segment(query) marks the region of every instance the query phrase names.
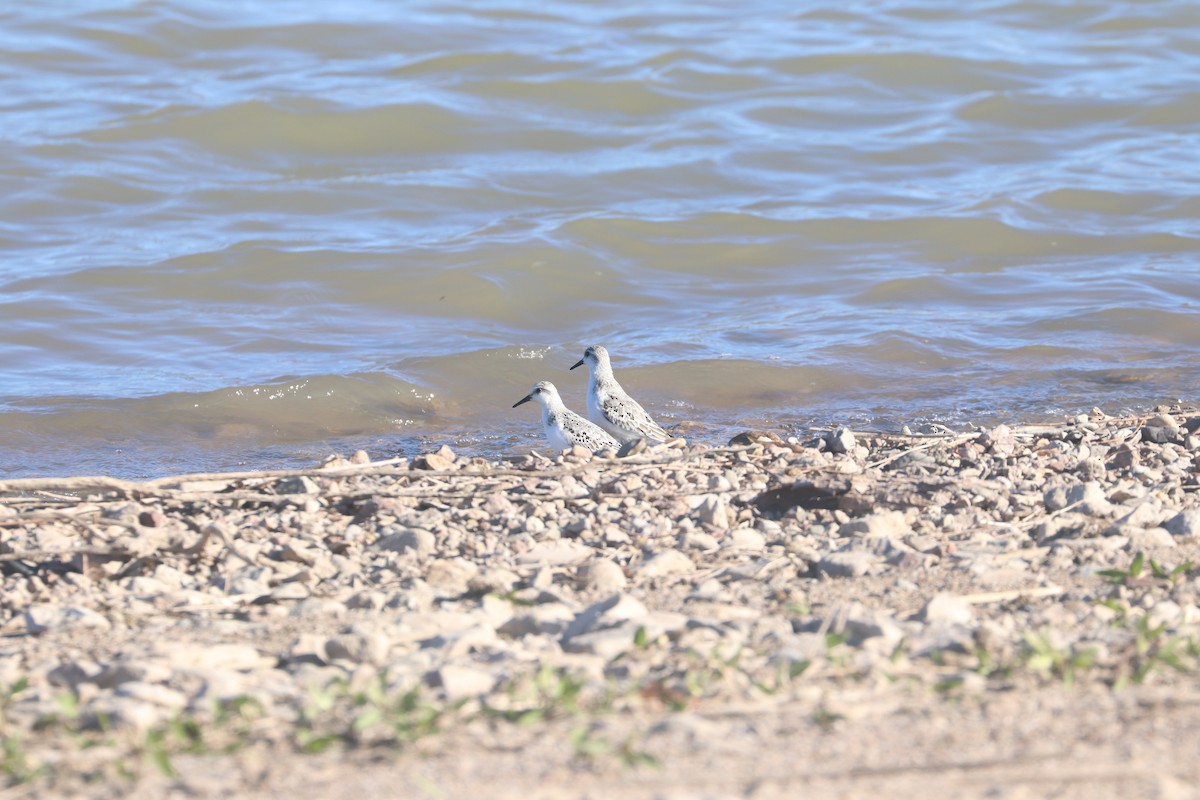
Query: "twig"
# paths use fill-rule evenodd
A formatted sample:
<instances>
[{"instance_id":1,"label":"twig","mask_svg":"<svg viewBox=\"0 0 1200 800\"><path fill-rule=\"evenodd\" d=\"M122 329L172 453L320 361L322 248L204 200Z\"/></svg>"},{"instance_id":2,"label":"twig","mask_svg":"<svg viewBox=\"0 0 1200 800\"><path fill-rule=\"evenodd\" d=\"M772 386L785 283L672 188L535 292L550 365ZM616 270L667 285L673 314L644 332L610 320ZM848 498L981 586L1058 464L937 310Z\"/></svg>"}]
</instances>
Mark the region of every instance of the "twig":
<instances>
[{"instance_id":1,"label":"twig","mask_svg":"<svg viewBox=\"0 0 1200 800\"><path fill-rule=\"evenodd\" d=\"M982 604L1007 601L1017 599L1034 599L1059 595L1065 593L1065 589L1055 586L981 593L960 596L963 601L973 604Z\"/></svg>"}]
</instances>

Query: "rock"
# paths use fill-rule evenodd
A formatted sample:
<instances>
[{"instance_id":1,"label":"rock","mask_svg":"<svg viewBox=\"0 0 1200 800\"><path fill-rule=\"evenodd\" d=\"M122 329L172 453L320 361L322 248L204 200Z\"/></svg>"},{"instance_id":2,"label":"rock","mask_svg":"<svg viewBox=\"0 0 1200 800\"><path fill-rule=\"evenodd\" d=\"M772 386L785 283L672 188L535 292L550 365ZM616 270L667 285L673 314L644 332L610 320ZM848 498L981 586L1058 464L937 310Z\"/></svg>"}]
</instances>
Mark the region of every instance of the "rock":
<instances>
[{"instance_id":1,"label":"rock","mask_svg":"<svg viewBox=\"0 0 1200 800\"><path fill-rule=\"evenodd\" d=\"M829 554L820 559L817 565L819 571L832 577L859 577L874 571L880 565L881 559L872 552L861 550L840 550Z\"/></svg>"},{"instance_id":2,"label":"rock","mask_svg":"<svg viewBox=\"0 0 1200 800\"><path fill-rule=\"evenodd\" d=\"M849 521L841 525L838 530L838 536L843 538L852 536L893 539L897 539L914 533L906 521L903 513L898 511L887 511L874 513L856 520Z\"/></svg>"},{"instance_id":3,"label":"rock","mask_svg":"<svg viewBox=\"0 0 1200 800\"><path fill-rule=\"evenodd\" d=\"M1164 515L1161 505L1151 499L1140 503L1127 513L1117 519L1117 524L1141 527L1155 527L1163 521Z\"/></svg>"},{"instance_id":4,"label":"rock","mask_svg":"<svg viewBox=\"0 0 1200 800\"><path fill-rule=\"evenodd\" d=\"M424 558L434 553L436 549L436 538L432 532L422 529L411 528L396 532L390 533L375 542L373 547L380 550L403 553L412 551L420 558Z\"/></svg>"},{"instance_id":5,"label":"rock","mask_svg":"<svg viewBox=\"0 0 1200 800\"><path fill-rule=\"evenodd\" d=\"M755 530L748 528L739 528L729 532L723 541L722 546L726 549L731 549L757 552L766 548L766 539L762 534Z\"/></svg>"},{"instance_id":6,"label":"rock","mask_svg":"<svg viewBox=\"0 0 1200 800\"><path fill-rule=\"evenodd\" d=\"M286 657L289 665L302 664L315 664L322 665L328 663L329 657L326 651L326 637L311 633L301 633L289 646Z\"/></svg>"},{"instance_id":7,"label":"rock","mask_svg":"<svg viewBox=\"0 0 1200 800\"><path fill-rule=\"evenodd\" d=\"M532 635L550 635L557 638L565 633L577 615L563 603L546 603L520 611L497 629L500 634L516 638Z\"/></svg>"},{"instance_id":8,"label":"rock","mask_svg":"<svg viewBox=\"0 0 1200 800\"><path fill-rule=\"evenodd\" d=\"M1075 474L1083 481L1100 481L1105 479L1107 473L1107 469L1103 461L1098 458L1093 457L1081 461L1076 467Z\"/></svg>"},{"instance_id":9,"label":"rock","mask_svg":"<svg viewBox=\"0 0 1200 800\"><path fill-rule=\"evenodd\" d=\"M695 571L695 564L683 553L676 550L666 550L653 555L642 564L637 570L638 579L653 579L676 576L689 575Z\"/></svg>"},{"instance_id":10,"label":"rock","mask_svg":"<svg viewBox=\"0 0 1200 800\"><path fill-rule=\"evenodd\" d=\"M974 610L970 603L960 596L943 593L939 593L929 600L920 613L920 617L925 623L945 622L969 625L974 619Z\"/></svg>"},{"instance_id":11,"label":"rock","mask_svg":"<svg viewBox=\"0 0 1200 800\"><path fill-rule=\"evenodd\" d=\"M914 656L927 657L935 653L947 653L951 652L967 654L974 652L976 643L973 629L968 625L947 621L932 622L916 636L906 642L906 647Z\"/></svg>"},{"instance_id":12,"label":"rock","mask_svg":"<svg viewBox=\"0 0 1200 800\"><path fill-rule=\"evenodd\" d=\"M277 494L288 495L305 495L316 494L320 492L320 488L316 482L305 476L298 476L285 479L278 482L275 486L275 490Z\"/></svg>"},{"instance_id":13,"label":"rock","mask_svg":"<svg viewBox=\"0 0 1200 800\"><path fill-rule=\"evenodd\" d=\"M165 708L175 710L183 709L187 704L187 697L183 693L161 685L134 681L121 684L116 691L118 697L130 698Z\"/></svg>"},{"instance_id":14,"label":"rock","mask_svg":"<svg viewBox=\"0 0 1200 800\"><path fill-rule=\"evenodd\" d=\"M627 579L621 567L611 560L604 558L596 558L582 565L579 572L579 578L584 587L589 590L607 593L616 593L624 589L627 583Z\"/></svg>"},{"instance_id":15,"label":"rock","mask_svg":"<svg viewBox=\"0 0 1200 800\"><path fill-rule=\"evenodd\" d=\"M836 607L824 623L831 632L843 634L850 645L860 645L869 639L880 638L885 647L897 644L903 637L903 629L888 612L868 608L858 603L852 603L848 605Z\"/></svg>"},{"instance_id":16,"label":"rock","mask_svg":"<svg viewBox=\"0 0 1200 800\"><path fill-rule=\"evenodd\" d=\"M444 471L453 469L455 465L453 452L447 447L443 446L442 450L450 451L450 457L448 457L440 451L435 453L420 455L415 458L412 463L412 469L425 470Z\"/></svg>"},{"instance_id":17,"label":"rock","mask_svg":"<svg viewBox=\"0 0 1200 800\"><path fill-rule=\"evenodd\" d=\"M577 614L564 633L565 638L571 638L580 634L618 625L631 620L645 619L649 612L644 604L627 594L616 594L591 605Z\"/></svg>"},{"instance_id":18,"label":"rock","mask_svg":"<svg viewBox=\"0 0 1200 800\"><path fill-rule=\"evenodd\" d=\"M1100 517L1112 515L1113 507L1106 497L1099 483L1094 482L1071 485L1066 491L1066 502L1068 506L1078 504L1078 511L1089 516Z\"/></svg>"},{"instance_id":19,"label":"rock","mask_svg":"<svg viewBox=\"0 0 1200 800\"><path fill-rule=\"evenodd\" d=\"M677 540L676 545L680 550L698 550L704 552L711 552L715 551L719 548L720 544L714 536L706 532L693 530L681 534Z\"/></svg>"},{"instance_id":20,"label":"rock","mask_svg":"<svg viewBox=\"0 0 1200 800\"><path fill-rule=\"evenodd\" d=\"M1141 436L1143 441L1155 443L1164 443L1178 441L1181 437L1182 433L1180 428L1173 418L1164 414L1159 414L1149 420L1141 430Z\"/></svg>"},{"instance_id":21,"label":"rock","mask_svg":"<svg viewBox=\"0 0 1200 800\"><path fill-rule=\"evenodd\" d=\"M64 687L76 690L79 685L85 683L95 683L102 671L100 665L90 661L70 661L59 664L47 673L46 677L50 685Z\"/></svg>"},{"instance_id":22,"label":"rock","mask_svg":"<svg viewBox=\"0 0 1200 800\"><path fill-rule=\"evenodd\" d=\"M764 431L748 431L739 434L731 438L727 445L731 447L739 447L748 446L756 444L773 445L777 445L784 444L784 440L775 433Z\"/></svg>"},{"instance_id":23,"label":"rock","mask_svg":"<svg viewBox=\"0 0 1200 800\"><path fill-rule=\"evenodd\" d=\"M1128 536L1129 542L1128 549L1133 552L1157 548L1172 548L1176 546L1175 538L1164 528L1156 527L1147 528L1131 527L1121 528L1120 532Z\"/></svg>"},{"instance_id":24,"label":"rock","mask_svg":"<svg viewBox=\"0 0 1200 800\"><path fill-rule=\"evenodd\" d=\"M1163 527L1175 537L1192 538L1200 537L1200 508L1193 507L1181 511L1166 522Z\"/></svg>"},{"instance_id":25,"label":"rock","mask_svg":"<svg viewBox=\"0 0 1200 800\"><path fill-rule=\"evenodd\" d=\"M252 670L274 665L276 658L262 654L254 646L242 644L205 644L165 643L156 646L156 652L168 662L175 669L195 671L217 668L239 671Z\"/></svg>"},{"instance_id":26,"label":"rock","mask_svg":"<svg viewBox=\"0 0 1200 800\"><path fill-rule=\"evenodd\" d=\"M358 664L369 664L381 667L386 662L390 646L390 639L380 631L354 631L329 638L324 644L324 650L328 661L342 659Z\"/></svg>"},{"instance_id":27,"label":"rock","mask_svg":"<svg viewBox=\"0 0 1200 800\"><path fill-rule=\"evenodd\" d=\"M1006 425L1000 425L992 429L981 433L976 440L979 444L995 455L1008 456L1016 450L1016 441L1010 428Z\"/></svg>"},{"instance_id":28,"label":"rock","mask_svg":"<svg viewBox=\"0 0 1200 800\"><path fill-rule=\"evenodd\" d=\"M857 444L854 434L848 429L844 427L839 427L824 437L828 451L836 454L853 453Z\"/></svg>"},{"instance_id":29,"label":"rock","mask_svg":"<svg viewBox=\"0 0 1200 800\"><path fill-rule=\"evenodd\" d=\"M310 597L312 593L309 588L299 581L290 581L292 582L283 583L270 590L265 597L269 597L272 601L277 602L302 601Z\"/></svg>"},{"instance_id":30,"label":"rock","mask_svg":"<svg viewBox=\"0 0 1200 800\"><path fill-rule=\"evenodd\" d=\"M488 515L494 517L513 512L515 508L514 504L502 493L492 493L484 502L482 508Z\"/></svg>"},{"instance_id":31,"label":"rock","mask_svg":"<svg viewBox=\"0 0 1200 800\"><path fill-rule=\"evenodd\" d=\"M719 529L729 528L730 518L729 508L723 495L715 494L707 494L692 497L688 501L697 514L697 520L702 524L709 525Z\"/></svg>"},{"instance_id":32,"label":"rock","mask_svg":"<svg viewBox=\"0 0 1200 800\"><path fill-rule=\"evenodd\" d=\"M111 626L107 618L87 608L76 606L63 606L45 603L37 603L28 607L25 612L25 621L28 632L35 635L49 631L62 632L82 629L109 630Z\"/></svg>"},{"instance_id":33,"label":"rock","mask_svg":"<svg viewBox=\"0 0 1200 800\"><path fill-rule=\"evenodd\" d=\"M117 662L106 666L95 678L93 682L102 689L111 689L127 682L136 682L159 683L169 680L173 674L170 666L159 660L143 659Z\"/></svg>"},{"instance_id":34,"label":"rock","mask_svg":"<svg viewBox=\"0 0 1200 800\"><path fill-rule=\"evenodd\" d=\"M168 519L161 509L154 507L139 513L138 520L139 524L146 527L162 527L166 526Z\"/></svg>"},{"instance_id":35,"label":"rock","mask_svg":"<svg viewBox=\"0 0 1200 800\"><path fill-rule=\"evenodd\" d=\"M503 595L513 590L522 578L511 570L501 567L486 567L477 574L469 579L468 584L469 591L476 594L494 594Z\"/></svg>"},{"instance_id":36,"label":"rock","mask_svg":"<svg viewBox=\"0 0 1200 800\"><path fill-rule=\"evenodd\" d=\"M386 595L381 592L373 590L363 590L356 593L349 598L345 602L346 607L352 609L377 610L382 609L386 602Z\"/></svg>"},{"instance_id":37,"label":"rock","mask_svg":"<svg viewBox=\"0 0 1200 800\"><path fill-rule=\"evenodd\" d=\"M541 542L535 545L528 551L518 556L516 560L518 564L528 566L562 566L580 563L591 557L594 553L593 549L576 541L568 539L560 539L552 541Z\"/></svg>"},{"instance_id":38,"label":"rock","mask_svg":"<svg viewBox=\"0 0 1200 800\"><path fill-rule=\"evenodd\" d=\"M1114 469L1129 469L1135 466L1140 462L1136 448L1127 442L1124 442L1112 451L1108 466Z\"/></svg>"},{"instance_id":39,"label":"rock","mask_svg":"<svg viewBox=\"0 0 1200 800\"><path fill-rule=\"evenodd\" d=\"M1148 621L1152 627L1166 626L1172 626L1178 623L1183 617L1183 608L1172 600L1160 600L1150 609L1147 615Z\"/></svg>"},{"instance_id":40,"label":"rock","mask_svg":"<svg viewBox=\"0 0 1200 800\"><path fill-rule=\"evenodd\" d=\"M488 693L495 687L497 679L491 672L475 667L449 664L439 669L436 674L437 685L442 687L448 699L455 700L483 695Z\"/></svg>"},{"instance_id":41,"label":"rock","mask_svg":"<svg viewBox=\"0 0 1200 800\"><path fill-rule=\"evenodd\" d=\"M597 655L608 661L632 649L640 626L634 623L626 623L619 626L580 634L566 640L563 644L564 652Z\"/></svg>"},{"instance_id":42,"label":"rock","mask_svg":"<svg viewBox=\"0 0 1200 800\"><path fill-rule=\"evenodd\" d=\"M429 566L424 577L426 584L441 596L458 596L466 593L469 588L470 581L477 573L479 568L474 562L460 558L435 560Z\"/></svg>"}]
</instances>

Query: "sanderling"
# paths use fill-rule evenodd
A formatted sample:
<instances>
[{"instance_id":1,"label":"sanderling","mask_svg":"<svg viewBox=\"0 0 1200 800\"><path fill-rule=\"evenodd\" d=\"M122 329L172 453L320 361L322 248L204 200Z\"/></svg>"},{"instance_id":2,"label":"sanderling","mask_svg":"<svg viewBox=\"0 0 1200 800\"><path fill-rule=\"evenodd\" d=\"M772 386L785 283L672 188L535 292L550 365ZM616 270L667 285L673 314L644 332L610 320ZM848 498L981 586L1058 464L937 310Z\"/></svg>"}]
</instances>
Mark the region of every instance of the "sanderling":
<instances>
[{"instance_id":1,"label":"sanderling","mask_svg":"<svg viewBox=\"0 0 1200 800\"><path fill-rule=\"evenodd\" d=\"M583 358L572 366L572 370L586 363L590 372L590 378L587 399L588 416L591 420L620 441L627 442L643 438L657 442L664 442L670 437L650 416L643 408L624 391L613 375L608 353L604 347L599 345L586 348Z\"/></svg>"},{"instance_id":2,"label":"sanderling","mask_svg":"<svg viewBox=\"0 0 1200 800\"><path fill-rule=\"evenodd\" d=\"M618 442L601 428L566 408L555 386L546 380L534 384L529 394L514 404L513 408L531 400L537 400L542 405L542 421L545 434L552 448L559 451L578 445L594 452L606 448L617 450L620 446Z\"/></svg>"}]
</instances>

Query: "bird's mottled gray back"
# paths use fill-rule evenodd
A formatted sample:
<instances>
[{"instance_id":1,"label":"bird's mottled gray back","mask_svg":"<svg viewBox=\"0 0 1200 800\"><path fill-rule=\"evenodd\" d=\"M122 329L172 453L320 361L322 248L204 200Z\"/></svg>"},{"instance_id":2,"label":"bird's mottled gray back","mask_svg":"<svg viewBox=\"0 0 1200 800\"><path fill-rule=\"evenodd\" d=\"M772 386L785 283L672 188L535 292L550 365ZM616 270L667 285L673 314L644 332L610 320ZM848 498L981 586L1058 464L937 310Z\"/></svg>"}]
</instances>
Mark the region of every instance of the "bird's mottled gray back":
<instances>
[{"instance_id":1,"label":"bird's mottled gray back","mask_svg":"<svg viewBox=\"0 0 1200 800\"><path fill-rule=\"evenodd\" d=\"M586 363L590 374L587 401L588 414L590 419L620 441L627 441L644 438L654 441L665 441L669 436L650 416L641 405L631 398L623 389L613 374L609 354L603 346L595 345L586 348L582 359L574 365L572 369Z\"/></svg>"},{"instance_id":2,"label":"bird's mottled gray back","mask_svg":"<svg viewBox=\"0 0 1200 800\"><path fill-rule=\"evenodd\" d=\"M619 443L602 429L577 414L566 407L553 384L547 381L540 381L533 386L529 394L513 406L515 407L531 400L537 401L542 409L543 431L551 447L560 450L576 445L595 451L603 449L619 449Z\"/></svg>"}]
</instances>

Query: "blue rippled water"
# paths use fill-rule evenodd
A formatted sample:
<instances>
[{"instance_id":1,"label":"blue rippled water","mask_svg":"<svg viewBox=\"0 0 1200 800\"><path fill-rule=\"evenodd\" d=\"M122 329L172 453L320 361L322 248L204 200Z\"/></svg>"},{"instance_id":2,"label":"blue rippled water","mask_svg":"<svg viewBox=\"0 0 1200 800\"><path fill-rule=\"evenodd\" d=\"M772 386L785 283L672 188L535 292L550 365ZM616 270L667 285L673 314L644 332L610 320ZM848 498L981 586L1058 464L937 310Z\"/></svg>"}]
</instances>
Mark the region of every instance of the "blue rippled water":
<instances>
[{"instance_id":1,"label":"blue rippled water","mask_svg":"<svg viewBox=\"0 0 1200 800\"><path fill-rule=\"evenodd\" d=\"M870 427L1051 418L1100 406L1111 413L1197 398L1200 379L1200 203L1195 188L1200 136L1200 6L1181 0L1067 4L1055 2L655 3L631 9L601 3L171 2L15 3L0 9L0 476L99 473L138 477L185 471L294 466L361 446L380 457L447 444L493 456L541 446L534 413L509 407L538 379L554 379L570 404L582 409L583 378L566 370L588 343L607 344L625 384L670 428L713 442L749 425L783 430L838 423Z\"/></svg>"}]
</instances>

